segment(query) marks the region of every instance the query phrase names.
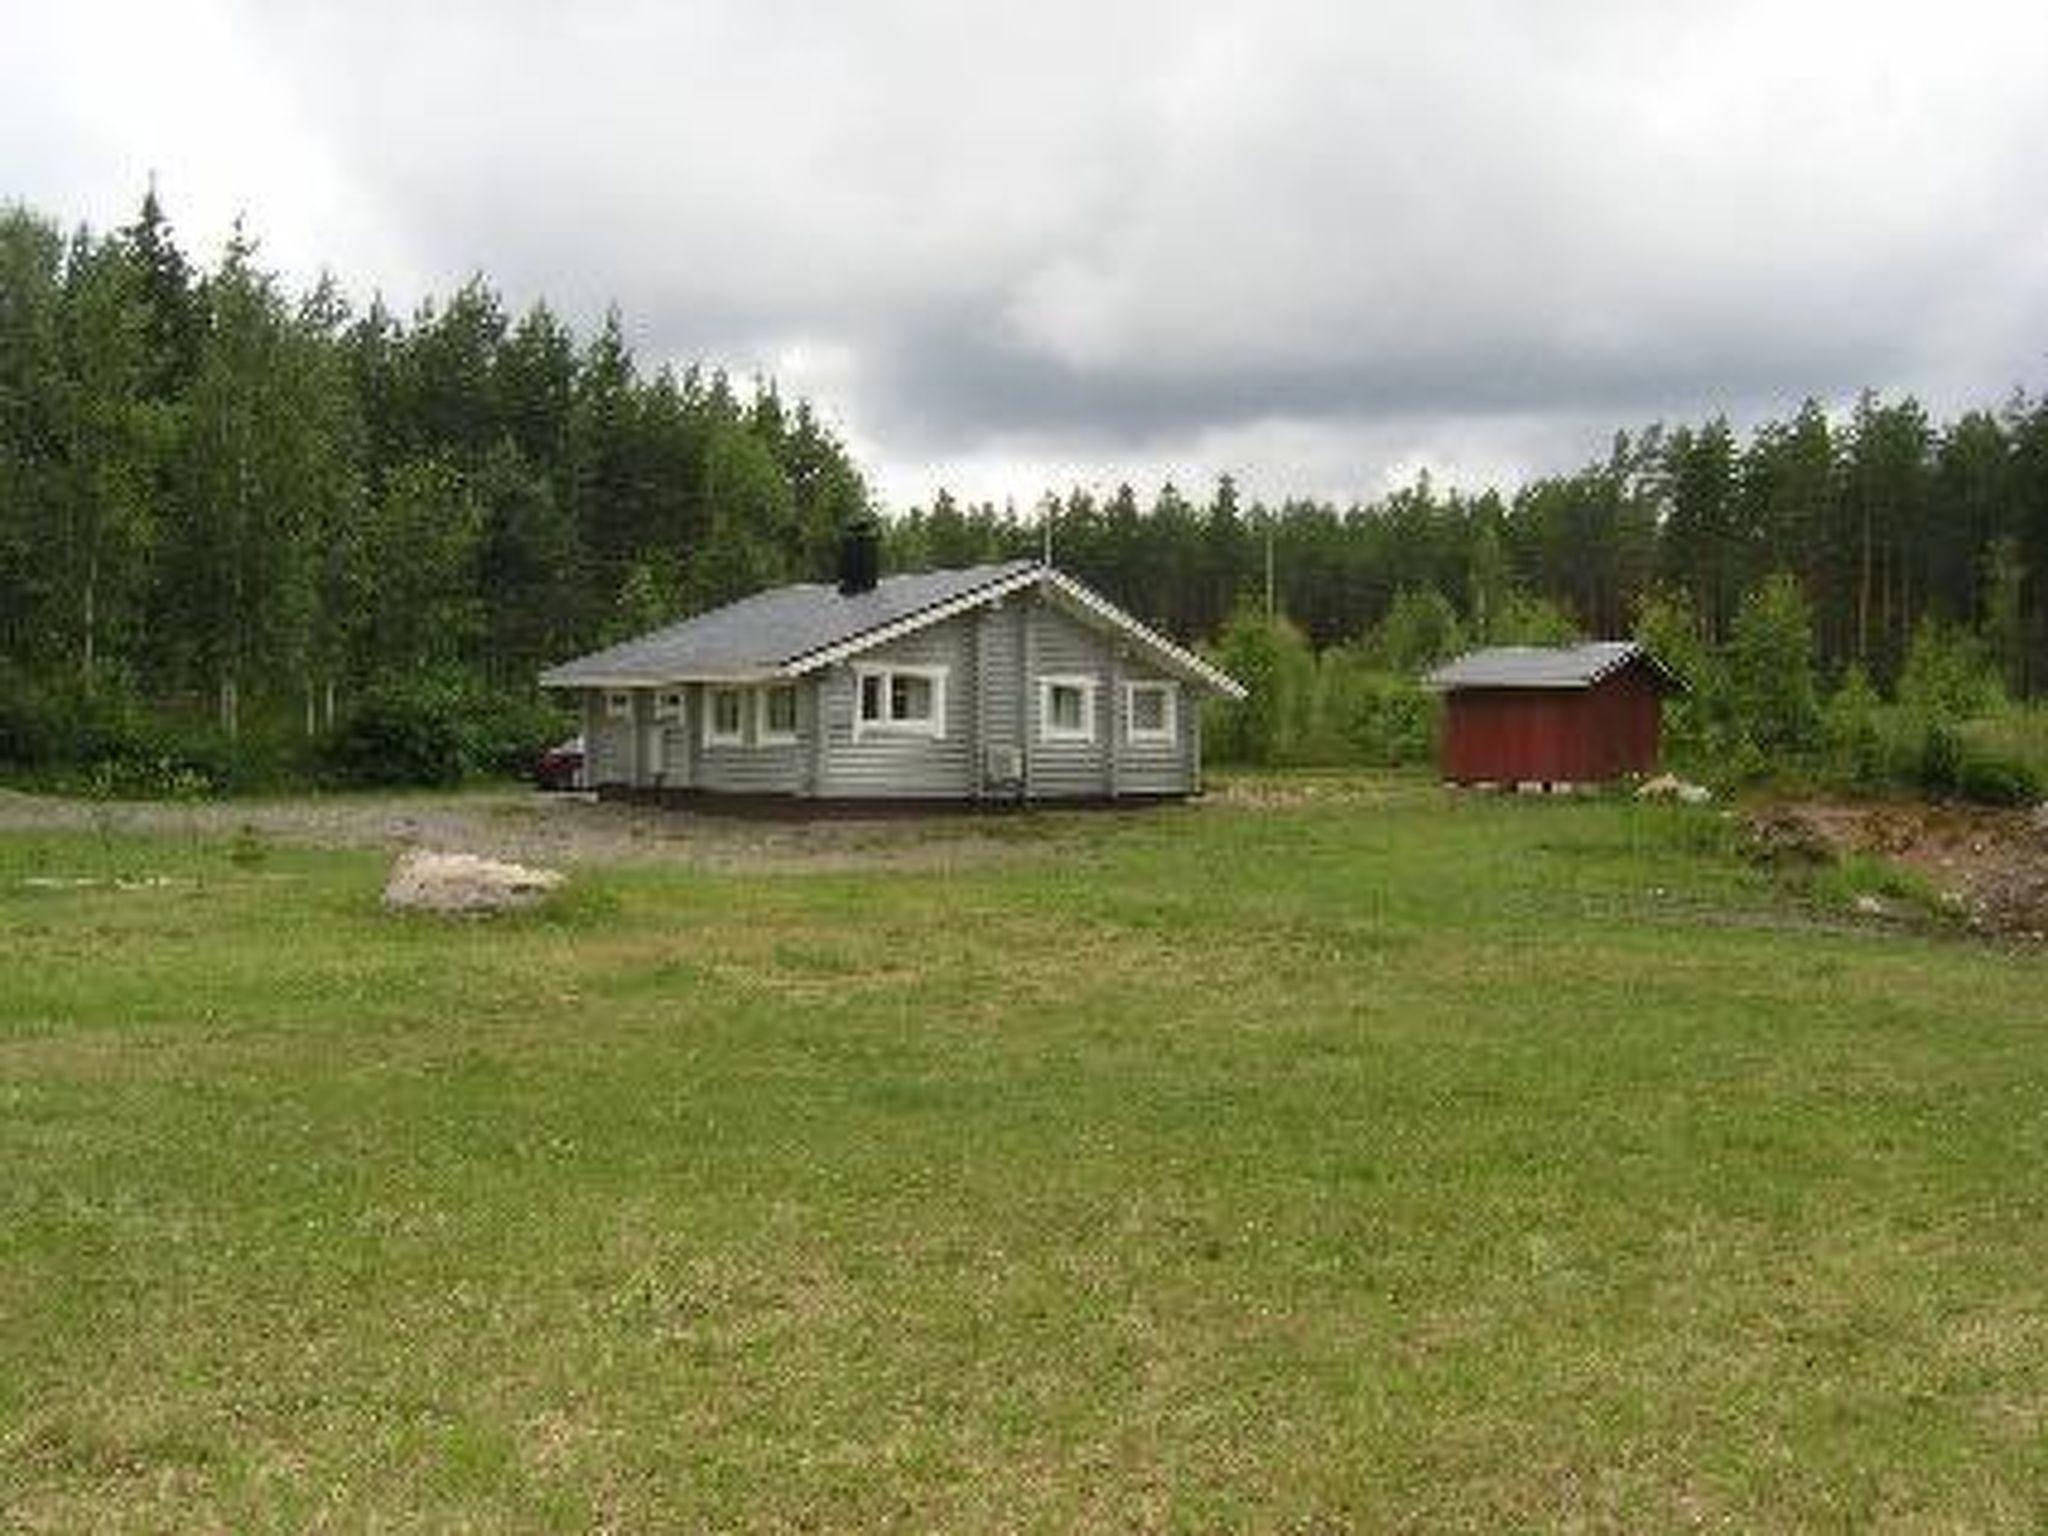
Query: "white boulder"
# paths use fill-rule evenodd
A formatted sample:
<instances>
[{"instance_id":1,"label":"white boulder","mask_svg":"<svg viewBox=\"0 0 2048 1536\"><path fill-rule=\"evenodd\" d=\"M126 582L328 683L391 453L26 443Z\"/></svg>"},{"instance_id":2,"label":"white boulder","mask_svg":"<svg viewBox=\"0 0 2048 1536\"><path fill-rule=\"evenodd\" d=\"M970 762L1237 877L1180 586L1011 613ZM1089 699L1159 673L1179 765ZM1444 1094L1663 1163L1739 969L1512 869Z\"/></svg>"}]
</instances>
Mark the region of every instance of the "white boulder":
<instances>
[{"instance_id":1,"label":"white boulder","mask_svg":"<svg viewBox=\"0 0 2048 1536\"><path fill-rule=\"evenodd\" d=\"M489 859L474 854L411 850L401 856L392 870L383 893L384 907L394 911L421 911L453 915L490 913L532 906L563 883L560 872Z\"/></svg>"},{"instance_id":2,"label":"white boulder","mask_svg":"<svg viewBox=\"0 0 2048 1536\"><path fill-rule=\"evenodd\" d=\"M1712 793L1704 786L1686 781L1670 773L1664 773L1645 781L1637 787L1635 794L1638 799L1651 800L1674 800L1687 805L1705 804L1712 799Z\"/></svg>"}]
</instances>

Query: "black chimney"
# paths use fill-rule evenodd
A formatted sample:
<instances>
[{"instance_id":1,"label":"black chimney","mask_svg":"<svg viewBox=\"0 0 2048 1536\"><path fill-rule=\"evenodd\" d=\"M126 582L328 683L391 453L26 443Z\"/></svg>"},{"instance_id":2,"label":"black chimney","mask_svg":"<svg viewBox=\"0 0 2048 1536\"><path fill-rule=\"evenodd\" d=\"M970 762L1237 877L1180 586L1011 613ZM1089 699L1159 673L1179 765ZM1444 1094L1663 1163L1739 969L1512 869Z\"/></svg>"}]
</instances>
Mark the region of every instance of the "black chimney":
<instances>
[{"instance_id":1,"label":"black chimney","mask_svg":"<svg viewBox=\"0 0 2048 1536\"><path fill-rule=\"evenodd\" d=\"M873 515L863 512L848 520L841 535L838 569L838 591L845 596L853 596L872 590L878 583L880 572L880 529Z\"/></svg>"}]
</instances>

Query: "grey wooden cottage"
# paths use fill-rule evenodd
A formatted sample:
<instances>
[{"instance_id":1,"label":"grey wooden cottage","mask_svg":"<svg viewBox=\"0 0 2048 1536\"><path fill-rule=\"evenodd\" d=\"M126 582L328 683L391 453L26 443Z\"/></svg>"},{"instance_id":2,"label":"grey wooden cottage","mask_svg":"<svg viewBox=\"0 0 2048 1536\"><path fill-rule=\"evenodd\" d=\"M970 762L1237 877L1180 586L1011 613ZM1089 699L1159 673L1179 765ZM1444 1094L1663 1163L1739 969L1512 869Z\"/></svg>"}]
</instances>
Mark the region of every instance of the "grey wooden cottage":
<instances>
[{"instance_id":1,"label":"grey wooden cottage","mask_svg":"<svg viewBox=\"0 0 2048 1536\"><path fill-rule=\"evenodd\" d=\"M1241 685L1062 572L1031 560L874 579L872 552L845 560L840 583L779 587L552 668L541 684L577 697L584 724L587 783L600 789L848 800L1003 801L1185 796L1201 786L1199 700L1208 695L1243 697Z\"/></svg>"}]
</instances>

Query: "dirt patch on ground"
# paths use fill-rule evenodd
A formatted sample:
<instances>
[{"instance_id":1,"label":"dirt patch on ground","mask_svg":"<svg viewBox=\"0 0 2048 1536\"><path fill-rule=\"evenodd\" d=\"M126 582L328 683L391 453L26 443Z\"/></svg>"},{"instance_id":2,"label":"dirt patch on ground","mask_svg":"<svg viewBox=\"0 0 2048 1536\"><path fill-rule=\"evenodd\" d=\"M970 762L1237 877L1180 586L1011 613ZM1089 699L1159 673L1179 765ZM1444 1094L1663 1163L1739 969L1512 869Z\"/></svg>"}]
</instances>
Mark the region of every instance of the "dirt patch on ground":
<instances>
[{"instance_id":1,"label":"dirt patch on ground","mask_svg":"<svg viewBox=\"0 0 2048 1536\"><path fill-rule=\"evenodd\" d=\"M1819 863L1855 853L1893 860L1925 877L1946 904L1962 912L1973 929L2040 940L2048 935L2048 806L2025 810L2001 810L1953 805L1802 802L1777 804L1749 813L1746 819L1751 848L1774 861Z\"/></svg>"},{"instance_id":2,"label":"dirt patch on ground","mask_svg":"<svg viewBox=\"0 0 2048 1536\"><path fill-rule=\"evenodd\" d=\"M244 835L321 847L460 850L515 861L565 866L581 863L678 862L731 870L807 872L870 869L942 870L1040 856L1072 841L1084 813L954 814L779 820L595 800L591 797L509 789L430 795L305 797L212 803L98 802L0 791L0 830L84 830L196 837ZM1120 815L1146 817L1159 812L1138 809Z\"/></svg>"},{"instance_id":3,"label":"dirt patch on ground","mask_svg":"<svg viewBox=\"0 0 2048 1536\"><path fill-rule=\"evenodd\" d=\"M1385 804L1404 791L1384 780L1349 774L1245 774L1220 780L1206 795L1206 803L1249 810L1283 810L1332 805Z\"/></svg>"}]
</instances>

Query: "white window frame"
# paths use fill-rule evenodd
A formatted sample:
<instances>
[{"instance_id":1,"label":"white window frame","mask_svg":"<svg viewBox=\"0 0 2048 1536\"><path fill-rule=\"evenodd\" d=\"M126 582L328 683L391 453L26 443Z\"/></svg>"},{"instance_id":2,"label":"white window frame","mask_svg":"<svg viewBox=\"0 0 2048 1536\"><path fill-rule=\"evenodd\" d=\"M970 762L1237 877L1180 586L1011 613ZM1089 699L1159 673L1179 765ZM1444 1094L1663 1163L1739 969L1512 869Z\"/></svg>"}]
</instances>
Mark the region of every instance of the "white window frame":
<instances>
[{"instance_id":1,"label":"white window frame","mask_svg":"<svg viewBox=\"0 0 2048 1536\"><path fill-rule=\"evenodd\" d=\"M685 706L683 689L678 688L661 689L655 694L653 716L657 722L680 723L685 717Z\"/></svg>"},{"instance_id":2,"label":"white window frame","mask_svg":"<svg viewBox=\"0 0 2048 1536\"><path fill-rule=\"evenodd\" d=\"M706 685L702 702L702 740L705 747L739 746L745 743L746 690L740 686ZM718 702L722 696L731 696L735 702L735 725L731 731L721 731L718 725Z\"/></svg>"},{"instance_id":3,"label":"white window frame","mask_svg":"<svg viewBox=\"0 0 2048 1536\"><path fill-rule=\"evenodd\" d=\"M854 687L852 737L856 742L873 737L910 737L944 740L949 670L945 665L887 664L857 664L853 667ZM929 683L933 708L929 719L895 717L887 712L893 707L893 680L899 676L919 678ZM877 678L885 716L871 720L863 717L862 706L867 678Z\"/></svg>"},{"instance_id":4,"label":"white window frame","mask_svg":"<svg viewBox=\"0 0 2048 1536\"><path fill-rule=\"evenodd\" d=\"M603 705L605 717L612 720L631 719L633 711L633 704L631 691L617 690L605 690L603 697Z\"/></svg>"},{"instance_id":5,"label":"white window frame","mask_svg":"<svg viewBox=\"0 0 2048 1536\"><path fill-rule=\"evenodd\" d=\"M1042 674L1038 680L1038 705L1039 740L1050 743L1092 744L1097 738L1097 723L1099 678L1085 674ZM1078 728L1057 725L1053 720L1052 697L1055 688L1072 688L1080 692L1082 703L1082 723Z\"/></svg>"},{"instance_id":6,"label":"white window frame","mask_svg":"<svg viewBox=\"0 0 2048 1536\"><path fill-rule=\"evenodd\" d=\"M755 742L762 746L791 745L798 741L798 709L797 686L794 682L764 684L755 690ZM785 693L790 701L790 726L785 730L774 729L770 723L770 698L777 693Z\"/></svg>"},{"instance_id":7,"label":"white window frame","mask_svg":"<svg viewBox=\"0 0 2048 1536\"><path fill-rule=\"evenodd\" d=\"M1178 709L1179 687L1176 681L1162 679L1128 680L1124 686L1124 717L1126 725L1126 741L1133 746L1174 745L1178 739ZM1156 729L1139 727L1136 717L1136 698L1141 691L1158 691L1163 699L1162 726Z\"/></svg>"}]
</instances>

